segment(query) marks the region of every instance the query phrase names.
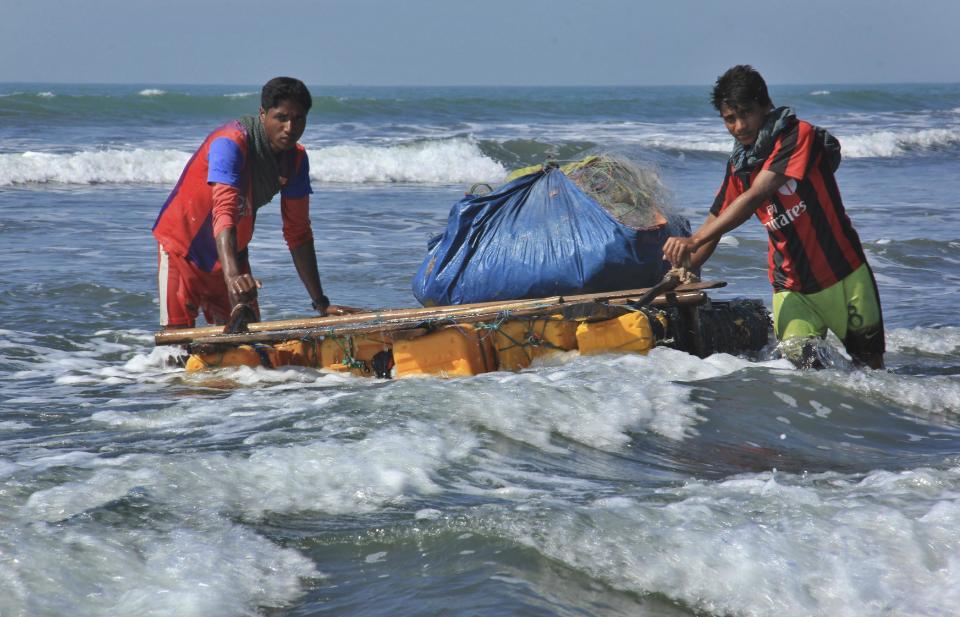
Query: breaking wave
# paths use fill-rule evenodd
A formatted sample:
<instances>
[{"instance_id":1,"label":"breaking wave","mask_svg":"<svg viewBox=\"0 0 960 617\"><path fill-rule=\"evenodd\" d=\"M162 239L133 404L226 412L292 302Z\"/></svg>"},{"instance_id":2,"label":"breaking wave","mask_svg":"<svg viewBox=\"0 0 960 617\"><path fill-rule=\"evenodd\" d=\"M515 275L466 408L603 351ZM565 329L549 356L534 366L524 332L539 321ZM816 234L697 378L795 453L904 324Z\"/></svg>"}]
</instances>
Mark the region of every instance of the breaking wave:
<instances>
[{"instance_id":1,"label":"breaking wave","mask_svg":"<svg viewBox=\"0 0 960 617\"><path fill-rule=\"evenodd\" d=\"M866 158L870 157L887 158L902 156L908 153L933 152L960 145L960 129L924 129L922 130L888 130L871 132L861 135L837 136L841 139L844 155L854 158Z\"/></svg>"},{"instance_id":2,"label":"breaking wave","mask_svg":"<svg viewBox=\"0 0 960 617\"><path fill-rule=\"evenodd\" d=\"M507 169L536 163L548 158L569 159L578 158L598 147L596 142L567 135L533 139L477 139L462 135L451 138L406 141L392 144L338 144L316 147L308 144L311 163L311 177L314 181L356 184L391 183L459 184L481 181L497 181L504 177ZM0 154L0 186L52 183L77 184L174 184L192 153L177 149L137 149L84 150L70 153L26 152ZM960 147L960 129L948 128L917 130L900 129L848 134L839 128L835 133L841 141L845 158L892 158L930 154ZM652 151L725 155L731 151L731 138L721 133L697 133L688 129L677 134L649 131L618 135L619 142Z\"/></svg>"},{"instance_id":3,"label":"breaking wave","mask_svg":"<svg viewBox=\"0 0 960 617\"><path fill-rule=\"evenodd\" d=\"M388 146L340 145L310 149L311 177L316 182L361 183L399 182L410 183L462 183L503 178L505 167L484 154L474 142L464 139L440 141L429 141ZM122 150L115 149L69 153L26 152L17 154L0 154L0 186L51 183L76 184L175 184L191 153L169 149L144 149Z\"/></svg>"},{"instance_id":4,"label":"breaking wave","mask_svg":"<svg viewBox=\"0 0 960 617\"><path fill-rule=\"evenodd\" d=\"M936 152L960 146L960 128L903 129L874 131L860 134L840 128L835 129L831 128L842 144L843 157L848 158L891 158ZM654 148L672 149L689 152L730 153L733 144L732 139L725 135L704 135L700 136L689 134L677 136L652 136L644 140L645 144Z\"/></svg>"}]
</instances>

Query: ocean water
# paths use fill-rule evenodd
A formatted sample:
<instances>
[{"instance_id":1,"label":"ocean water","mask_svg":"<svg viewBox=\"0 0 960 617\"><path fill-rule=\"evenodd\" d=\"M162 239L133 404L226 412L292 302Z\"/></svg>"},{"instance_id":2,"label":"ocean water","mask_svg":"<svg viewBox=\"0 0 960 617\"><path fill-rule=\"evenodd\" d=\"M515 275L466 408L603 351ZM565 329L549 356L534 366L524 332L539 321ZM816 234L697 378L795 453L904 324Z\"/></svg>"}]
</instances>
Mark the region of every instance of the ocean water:
<instances>
[{"instance_id":1,"label":"ocean water","mask_svg":"<svg viewBox=\"0 0 960 617\"><path fill-rule=\"evenodd\" d=\"M702 360L664 347L644 356L556 357L529 370L459 379L373 380L303 369L232 369L190 376L166 364L173 350L152 345L157 315L152 221L192 151L214 126L257 109L256 86L0 84L0 616L22 616L593 615L670 616L960 616L960 266L960 85L821 85L772 87L774 100L836 133L844 147L839 186L878 278L888 330L887 370L853 371L838 350L834 369L800 372L781 360L717 355ZM453 203L475 182L497 182L509 168L597 152L619 153L657 171L670 192L670 207L699 225L719 185L731 139L710 107L707 88L314 88L315 103L303 141L311 153L314 227L324 287L333 302L368 307L413 306L410 280ZM262 209L251 253L266 318L309 315L309 304L281 239L276 204ZM729 282L711 296L769 298L763 228L753 220L724 238L703 278Z\"/></svg>"}]
</instances>

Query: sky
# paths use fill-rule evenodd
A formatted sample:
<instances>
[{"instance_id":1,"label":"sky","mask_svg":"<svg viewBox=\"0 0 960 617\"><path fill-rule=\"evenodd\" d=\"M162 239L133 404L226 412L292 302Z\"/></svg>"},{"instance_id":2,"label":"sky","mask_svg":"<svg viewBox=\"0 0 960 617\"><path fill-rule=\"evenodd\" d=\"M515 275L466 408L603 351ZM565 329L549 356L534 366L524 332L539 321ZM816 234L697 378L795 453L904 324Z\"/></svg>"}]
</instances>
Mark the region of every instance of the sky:
<instances>
[{"instance_id":1,"label":"sky","mask_svg":"<svg viewBox=\"0 0 960 617\"><path fill-rule=\"evenodd\" d=\"M736 2L703 0L319 0L4 0L0 30L0 82L126 83L145 84L258 84L278 74L292 75L314 85L708 85L729 66L745 62L756 66L772 84L960 82L960 0L813 0Z\"/></svg>"}]
</instances>

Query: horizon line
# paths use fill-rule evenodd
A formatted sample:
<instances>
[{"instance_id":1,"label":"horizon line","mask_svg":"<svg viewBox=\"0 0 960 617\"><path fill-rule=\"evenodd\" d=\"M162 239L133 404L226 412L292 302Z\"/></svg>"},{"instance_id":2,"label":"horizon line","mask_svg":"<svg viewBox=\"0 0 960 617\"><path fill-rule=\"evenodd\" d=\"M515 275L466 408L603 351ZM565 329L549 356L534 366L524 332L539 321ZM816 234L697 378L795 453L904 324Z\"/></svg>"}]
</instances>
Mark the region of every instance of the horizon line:
<instances>
[{"instance_id":1,"label":"horizon line","mask_svg":"<svg viewBox=\"0 0 960 617\"><path fill-rule=\"evenodd\" d=\"M484 84L480 83L430 84L397 84L347 83L313 83L305 81L308 86L323 88L619 88L637 88L648 87L653 88L676 87L712 87L713 83L646 83L560 84ZM36 81L0 80L0 85L64 85L81 86L85 85L134 86L225 86L262 87L263 84L231 82L198 82L194 81L176 82L152 81ZM849 82L767 82L769 86L865 86L920 85L960 85L960 81L851 81Z\"/></svg>"}]
</instances>

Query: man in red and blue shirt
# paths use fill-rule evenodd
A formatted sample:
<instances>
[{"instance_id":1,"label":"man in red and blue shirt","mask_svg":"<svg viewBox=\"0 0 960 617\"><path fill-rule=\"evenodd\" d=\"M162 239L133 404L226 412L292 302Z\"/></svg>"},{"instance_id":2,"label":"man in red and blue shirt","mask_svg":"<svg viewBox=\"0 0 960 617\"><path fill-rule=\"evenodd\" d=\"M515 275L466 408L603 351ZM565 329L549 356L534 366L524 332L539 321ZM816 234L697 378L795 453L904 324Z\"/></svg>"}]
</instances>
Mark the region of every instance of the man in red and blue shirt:
<instances>
[{"instance_id":1,"label":"man in red and blue shirt","mask_svg":"<svg viewBox=\"0 0 960 617\"><path fill-rule=\"evenodd\" d=\"M798 119L788 107L774 108L762 76L749 65L735 65L717 80L711 100L737 144L727 166L726 175L705 223L690 238L671 237L664 245L664 255L676 265L688 261L695 269L710 257L722 235L736 228L755 214L768 231L768 270L773 289L774 326L778 339L784 342L801 342L824 337L829 328L841 339L855 364L883 368L884 338L883 322L877 288L858 236L845 211L834 175L840 160L840 143L825 130ZM790 358L803 363L807 358Z\"/></svg>"},{"instance_id":2,"label":"man in red and blue shirt","mask_svg":"<svg viewBox=\"0 0 960 617\"><path fill-rule=\"evenodd\" d=\"M166 329L194 327L200 310L209 324L226 324L238 316L238 308L246 321L258 321L257 282L251 275L247 247L252 238L257 210L280 192L283 233L297 271L316 310L325 315L330 303L322 291L309 216L309 162L305 149L299 143L313 99L303 82L289 77L277 77L264 84L258 116L240 118L214 130L193 155L159 214L152 231L158 243L158 268L161 326Z\"/></svg>"}]
</instances>

